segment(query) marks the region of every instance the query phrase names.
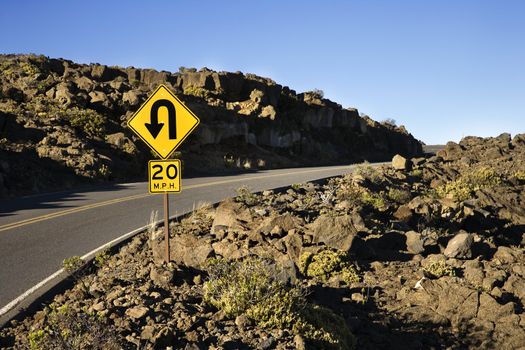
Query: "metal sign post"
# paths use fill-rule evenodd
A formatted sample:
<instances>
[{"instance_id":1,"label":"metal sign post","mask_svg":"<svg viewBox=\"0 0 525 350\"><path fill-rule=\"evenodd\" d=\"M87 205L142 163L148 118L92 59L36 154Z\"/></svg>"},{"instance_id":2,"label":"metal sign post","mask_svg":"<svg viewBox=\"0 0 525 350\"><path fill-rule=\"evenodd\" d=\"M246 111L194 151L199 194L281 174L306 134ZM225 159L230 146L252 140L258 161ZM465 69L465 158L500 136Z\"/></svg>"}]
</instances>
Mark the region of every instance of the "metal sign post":
<instances>
[{"instance_id":1,"label":"metal sign post","mask_svg":"<svg viewBox=\"0 0 525 350\"><path fill-rule=\"evenodd\" d=\"M170 256L169 235L169 193L167 192L165 193L164 194L164 224L165 242L166 256L165 254L166 262L169 263L170 261Z\"/></svg>"}]
</instances>

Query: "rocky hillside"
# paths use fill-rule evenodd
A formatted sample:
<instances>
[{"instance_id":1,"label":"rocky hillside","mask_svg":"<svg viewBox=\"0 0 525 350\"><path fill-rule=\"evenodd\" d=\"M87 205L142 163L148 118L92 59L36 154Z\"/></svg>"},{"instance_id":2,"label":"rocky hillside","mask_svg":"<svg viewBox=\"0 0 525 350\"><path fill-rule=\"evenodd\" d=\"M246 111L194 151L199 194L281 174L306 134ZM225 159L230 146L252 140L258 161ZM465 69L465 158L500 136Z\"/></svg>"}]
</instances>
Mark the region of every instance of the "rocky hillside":
<instances>
[{"instance_id":1,"label":"rocky hillside","mask_svg":"<svg viewBox=\"0 0 525 350\"><path fill-rule=\"evenodd\" d=\"M201 118L201 125L182 147L180 156L185 161L185 173L213 173L242 169L250 169L329 164L368 160L385 160L397 153L412 157L421 152L421 145L404 128L375 122L367 117L360 117L358 111L352 108L345 109L335 103L323 98L319 90L299 94L268 79L250 74L219 72L181 68L177 73L144 69L113 67L96 64L77 64L67 60L28 55L0 55L0 196L68 187L88 181L121 180L136 178L145 180L145 161L153 157L149 150L126 128L126 122L159 83L166 84Z\"/></svg>"},{"instance_id":2,"label":"rocky hillside","mask_svg":"<svg viewBox=\"0 0 525 350\"><path fill-rule=\"evenodd\" d=\"M239 349L515 349L525 345L525 133L514 137L504 134L496 138L485 139L469 137L458 143L450 143L434 157L408 159L395 155L391 165L379 168L363 165L350 174L320 183L297 184L284 191L254 194L245 188L239 189L237 197L223 202L216 207L204 206L171 227L171 264L163 263L163 233L153 227L111 256L104 252L82 270L76 270L83 263L73 258L64 263L77 285L57 297L48 307L27 319L13 322L0 333L0 346L19 348L32 344L36 348L60 348L61 342L81 344L75 348L89 348L89 344L114 348Z\"/></svg>"}]
</instances>

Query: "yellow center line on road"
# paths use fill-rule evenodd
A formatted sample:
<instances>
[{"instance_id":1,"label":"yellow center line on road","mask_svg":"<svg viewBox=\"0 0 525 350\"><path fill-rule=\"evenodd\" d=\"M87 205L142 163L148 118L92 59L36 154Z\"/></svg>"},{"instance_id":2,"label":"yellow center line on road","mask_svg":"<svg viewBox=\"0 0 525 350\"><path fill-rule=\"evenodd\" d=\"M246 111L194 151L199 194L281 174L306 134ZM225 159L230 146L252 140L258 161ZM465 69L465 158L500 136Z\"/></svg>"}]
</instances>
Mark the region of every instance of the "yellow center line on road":
<instances>
[{"instance_id":1,"label":"yellow center line on road","mask_svg":"<svg viewBox=\"0 0 525 350\"><path fill-rule=\"evenodd\" d=\"M3 225L0 226L0 232L55 218L100 207L153 196L155 194L145 193L105 201L82 206L68 209L24 220ZM207 187L216 185L247 181L259 180L267 178L283 176L303 174L319 172L330 170L335 170L350 169L350 166L343 166L327 169L319 169L300 171L296 171L284 173L264 175L257 176L237 179L215 181L201 184L191 185L184 187L184 189L189 189Z\"/></svg>"}]
</instances>

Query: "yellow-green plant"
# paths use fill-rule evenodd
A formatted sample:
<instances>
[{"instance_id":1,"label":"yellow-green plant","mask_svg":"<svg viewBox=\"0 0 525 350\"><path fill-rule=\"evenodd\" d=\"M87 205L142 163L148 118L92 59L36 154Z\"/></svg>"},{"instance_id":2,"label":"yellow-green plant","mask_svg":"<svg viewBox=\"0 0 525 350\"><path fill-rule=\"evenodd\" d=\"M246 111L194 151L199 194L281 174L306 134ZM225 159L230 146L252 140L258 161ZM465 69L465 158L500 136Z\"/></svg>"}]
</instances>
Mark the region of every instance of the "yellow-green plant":
<instances>
[{"instance_id":1,"label":"yellow-green plant","mask_svg":"<svg viewBox=\"0 0 525 350\"><path fill-rule=\"evenodd\" d=\"M377 192L363 191L361 197L362 202L367 205L371 206L377 210L382 211L386 210L387 206L387 202L386 200L384 191Z\"/></svg>"},{"instance_id":2,"label":"yellow-green plant","mask_svg":"<svg viewBox=\"0 0 525 350\"><path fill-rule=\"evenodd\" d=\"M256 322L258 326L269 329L287 329L297 334L301 334L308 339L319 343L319 348L330 349L352 349L355 345L355 338L348 329L343 319L328 309L312 305L307 303L304 293L300 288L286 284L279 276L281 269L272 261L256 257L249 257L241 261L228 261L216 259L210 260L207 268L209 277L204 286L204 301L222 310L230 317L243 314Z\"/></svg>"},{"instance_id":3,"label":"yellow-green plant","mask_svg":"<svg viewBox=\"0 0 525 350\"><path fill-rule=\"evenodd\" d=\"M66 272L70 274L71 274L77 271L84 266L85 262L81 257L77 256L73 256L63 260L63 267Z\"/></svg>"},{"instance_id":4,"label":"yellow-green plant","mask_svg":"<svg viewBox=\"0 0 525 350\"><path fill-rule=\"evenodd\" d=\"M111 256L110 253L110 247L106 247L106 248L102 250L95 255L94 262L95 265L100 268L101 267L107 264Z\"/></svg>"},{"instance_id":5,"label":"yellow-green plant","mask_svg":"<svg viewBox=\"0 0 525 350\"><path fill-rule=\"evenodd\" d=\"M121 349L120 342L113 328L105 323L101 317L72 309L65 304L61 306L52 305L46 309L47 314L42 326L38 329L34 330L29 333L27 340L30 350L42 350L97 349Z\"/></svg>"},{"instance_id":6,"label":"yellow-green plant","mask_svg":"<svg viewBox=\"0 0 525 350\"><path fill-rule=\"evenodd\" d=\"M326 249L315 254L310 252L306 252L301 255L299 259L299 267L303 275L320 280L325 282L334 276L338 276L339 280L347 284L355 283L360 281L360 278L356 268L349 260L348 254L345 252Z\"/></svg>"},{"instance_id":7,"label":"yellow-green plant","mask_svg":"<svg viewBox=\"0 0 525 350\"><path fill-rule=\"evenodd\" d=\"M447 197L462 201L469 199L476 191L485 188L489 188L501 184L503 178L493 168L487 167L482 167L466 173L458 178L436 188L436 193L441 197Z\"/></svg>"},{"instance_id":8,"label":"yellow-green plant","mask_svg":"<svg viewBox=\"0 0 525 350\"><path fill-rule=\"evenodd\" d=\"M95 138L104 138L106 118L99 114L95 111L90 109L80 109L74 106L70 111L66 112L69 116L71 125L76 128L82 131L90 137Z\"/></svg>"},{"instance_id":9,"label":"yellow-green plant","mask_svg":"<svg viewBox=\"0 0 525 350\"><path fill-rule=\"evenodd\" d=\"M222 310L229 316L236 316L244 312L253 305L257 304L269 296L277 293L284 288L282 283L278 281L277 276L276 266L268 261L260 258L251 257L241 261L211 260L208 265L208 271L209 277L204 286L204 299L209 303L217 308Z\"/></svg>"},{"instance_id":10,"label":"yellow-green plant","mask_svg":"<svg viewBox=\"0 0 525 350\"><path fill-rule=\"evenodd\" d=\"M387 197L392 201L397 203L404 204L410 201L412 197L410 191L401 189L394 188L390 188L388 192L387 193Z\"/></svg>"},{"instance_id":11,"label":"yellow-green plant","mask_svg":"<svg viewBox=\"0 0 525 350\"><path fill-rule=\"evenodd\" d=\"M190 95L198 97L205 99L209 97L210 95L210 91L200 87L195 87L191 85L190 85L185 88L184 87L183 93L186 95Z\"/></svg>"},{"instance_id":12,"label":"yellow-green plant","mask_svg":"<svg viewBox=\"0 0 525 350\"><path fill-rule=\"evenodd\" d=\"M379 184L382 180L382 176L380 171L376 168L371 166L368 162L362 162L364 163L360 164L355 168L354 173L361 176L366 179L375 184Z\"/></svg>"},{"instance_id":13,"label":"yellow-green plant","mask_svg":"<svg viewBox=\"0 0 525 350\"><path fill-rule=\"evenodd\" d=\"M435 278L439 278L445 276L455 276L455 269L450 266L448 266L444 260L440 260L440 261L433 262L424 267L423 270L428 276Z\"/></svg>"},{"instance_id":14,"label":"yellow-green plant","mask_svg":"<svg viewBox=\"0 0 525 350\"><path fill-rule=\"evenodd\" d=\"M234 198L237 202L241 202L249 206L251 206L255 205L259 203L259 199L257 195L252 192L248 186L241 186L236 190L237 194L238 195Z\"/></svg>"},{"instance_id":15,"label":"yellow-green plant","mask_svg":"<svg viewBox=\"0 0 525 350\"><path fill-rule=\"evenodd\" d=\"M423 170L421 169L413 169L410 173L411 176L420 178L421 177L423 176Z\"/></svg>"},{"instance_id":16,"label":"yellow-green plant","mask_svg":"<svg viewBox=\"0 0 525 350\"><path fill-rule=\"evenodd\" d=\"M108 179L111 175L111 171L107 165L103 164L99 167L98 173L101 178Z\"/></svg>"},{"instance_id":17,"label":"yellow-green plant","mask_svg":"<svg viewBox=\"0 0 525 350\"><path fill-rule=\"evenodd\" d=\"M87 292L89 288L85 283L83 277L85 276L86 270L84 267L85 265L85 261L81 257L77 256L74 256L64 259L62 264L64 271L70 275L76 282L80 282L80 286L84 292Z\"/></svg>"}]
</instances>

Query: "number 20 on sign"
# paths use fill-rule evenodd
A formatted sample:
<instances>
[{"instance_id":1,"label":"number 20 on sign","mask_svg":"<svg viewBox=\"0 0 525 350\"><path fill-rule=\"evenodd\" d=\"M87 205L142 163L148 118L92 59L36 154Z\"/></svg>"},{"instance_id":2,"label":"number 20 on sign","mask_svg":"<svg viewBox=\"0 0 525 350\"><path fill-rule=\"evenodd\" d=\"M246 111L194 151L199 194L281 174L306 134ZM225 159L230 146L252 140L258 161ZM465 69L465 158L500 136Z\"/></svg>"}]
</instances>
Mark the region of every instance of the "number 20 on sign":
<instances>
[{"instance_id":1,"label":"number 20 on sign","mask_svg":"<svg viewBox=\"0 0 525 350\"><path fill-rule=\"evenodd\" d=\"M149 188L149 193L177 193L181 191L181 162L177 159L172 159L170 160L150 160L148 166Z\"/></svg>"}]
</instances>

